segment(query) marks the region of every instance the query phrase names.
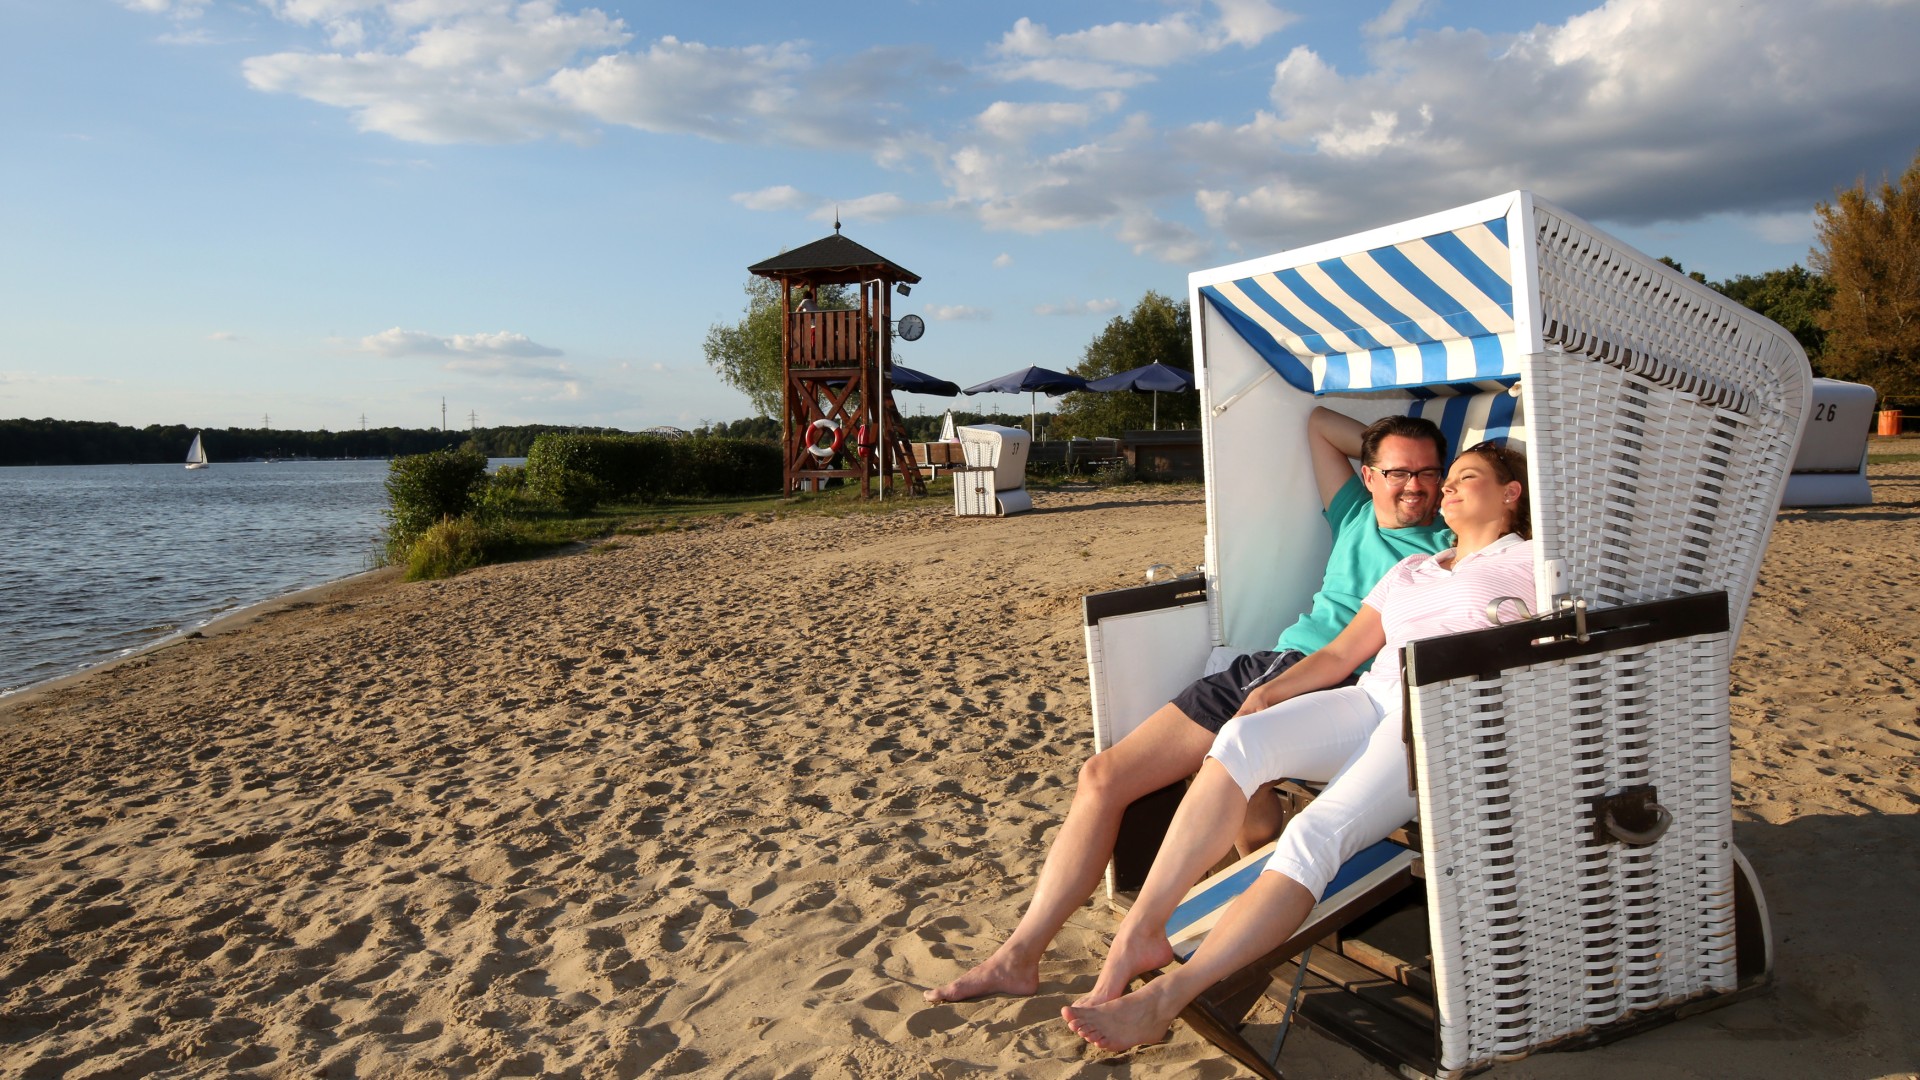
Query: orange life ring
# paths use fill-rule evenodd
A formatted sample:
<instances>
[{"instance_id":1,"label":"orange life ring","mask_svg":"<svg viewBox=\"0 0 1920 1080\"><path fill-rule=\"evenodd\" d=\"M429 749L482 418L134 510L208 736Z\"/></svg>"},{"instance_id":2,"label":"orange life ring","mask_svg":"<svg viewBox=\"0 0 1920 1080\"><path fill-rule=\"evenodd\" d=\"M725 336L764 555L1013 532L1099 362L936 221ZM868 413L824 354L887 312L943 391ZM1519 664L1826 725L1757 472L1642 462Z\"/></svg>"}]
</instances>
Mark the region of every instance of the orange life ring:
<instances>
[{"instance_id":1,"label":"orange life ring","mask_svg":"<svg viewBox=\"0 0 1920 1080\"><path fill-rule=\"evenodd\" d=\"M829 461L841 451L844 434L839 423L829 418L821 418L813 422L808 429L808 451L818 460L822 462ZM831 434L830 445L823 446L816 442L817 432L824 427Z\"/></svg>"}]
</instances>

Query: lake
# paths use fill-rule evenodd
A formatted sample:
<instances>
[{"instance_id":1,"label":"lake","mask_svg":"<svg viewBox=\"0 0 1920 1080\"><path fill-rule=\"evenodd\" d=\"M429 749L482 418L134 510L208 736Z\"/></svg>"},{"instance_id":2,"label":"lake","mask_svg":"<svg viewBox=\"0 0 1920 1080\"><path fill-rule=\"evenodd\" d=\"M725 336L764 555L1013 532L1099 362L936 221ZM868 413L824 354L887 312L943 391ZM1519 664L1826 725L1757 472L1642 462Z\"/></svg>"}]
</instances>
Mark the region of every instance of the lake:
<instances>
[{"instance_id":1,"label":"lake","mask_svg":"<svg viewBox=\"0 0 1920 1080\"><path fill-rule=\"evenodd\" d=\"M386 461L223 462L198 472L177 464L0 468L0 512L13 538L0 565L0 694L73 672L203 625L221 614L373 568L384 524Z\"/></svg>"}]
</instances>

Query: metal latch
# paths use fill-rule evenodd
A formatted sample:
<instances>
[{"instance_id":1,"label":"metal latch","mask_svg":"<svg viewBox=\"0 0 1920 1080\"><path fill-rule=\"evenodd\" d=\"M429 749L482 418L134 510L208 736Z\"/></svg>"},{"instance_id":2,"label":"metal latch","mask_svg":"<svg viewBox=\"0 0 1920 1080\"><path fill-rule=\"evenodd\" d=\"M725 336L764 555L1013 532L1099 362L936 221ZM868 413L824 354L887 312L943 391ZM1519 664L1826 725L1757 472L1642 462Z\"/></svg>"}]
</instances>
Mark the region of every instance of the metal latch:
<instances>
[{"instance_id":1,"label":"metal latch","mask_svg":"<svg viewBox=\"0 0 1920 1080\"><path fill-rule=\"evenodd\" d=\"M1573 613L1575 624L1575 633L1573 639L1584 644L1590 640L1586 621L1587 603L1584 599L1562 598L1559 604L1559 613ZM1561 640L1566 639L1563 634Z\"/></svg>"}]
</instances>

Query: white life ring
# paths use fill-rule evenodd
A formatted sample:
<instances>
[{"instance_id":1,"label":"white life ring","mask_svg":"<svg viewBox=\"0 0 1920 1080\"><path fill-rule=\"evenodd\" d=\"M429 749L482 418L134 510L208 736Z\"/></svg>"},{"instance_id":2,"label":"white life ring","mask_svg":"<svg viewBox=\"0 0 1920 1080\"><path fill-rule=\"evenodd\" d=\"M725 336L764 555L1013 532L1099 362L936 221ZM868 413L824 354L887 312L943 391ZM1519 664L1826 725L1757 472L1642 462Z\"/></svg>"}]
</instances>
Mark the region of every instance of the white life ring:
<instances>
[{"instance_id":1,"label":"white life ring","mask_svg":"<svg viewBox=\"0 0 1920 1080\"><path fill-rule=\"evenodd\" d=\"M831 460L841 449L843 438L842 426L836 421L829 418L820 418L811 424L808 431L808 450L818 461L825 462ZM824 446L814 441L819 430L825 428L831 435L830 444Z\"/></svg>"}]
</instances>

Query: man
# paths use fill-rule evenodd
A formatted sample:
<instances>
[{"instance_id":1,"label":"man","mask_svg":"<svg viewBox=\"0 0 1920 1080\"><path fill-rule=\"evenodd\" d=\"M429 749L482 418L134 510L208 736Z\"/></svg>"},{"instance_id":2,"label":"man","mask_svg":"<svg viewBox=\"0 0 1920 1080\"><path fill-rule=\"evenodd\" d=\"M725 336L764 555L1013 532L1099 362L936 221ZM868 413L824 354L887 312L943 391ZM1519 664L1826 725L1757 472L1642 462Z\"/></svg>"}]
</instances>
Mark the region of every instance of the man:
<instances>
[{"instance_id":1,"label":"man","mask_svg":"<svg viewBox=\"0 0 1920 1080\"><path fill-rule=\"evenodd\" d=\"M1326 573L1308 611L1282 635L1274 650L1238 657L1227 670L1196 682L1116 744L1084 764L1071 808L1053 842L1028 908L1015 930L993 955L955 980L925 993L929 1002L959 1001L991 994L1030 995L1037 991L1039 959L1063 924L1090 897L1111 857L1122 814L1134 800L1198 772L1217 731L1233 716L1267 707L1261 688L1298 661L1329 643L1357 613L1363 597L1386 572L1407 555L1437 553L1447 546L1444 527L1433 524L1446 448L1444 436L1429 420L1391 416L1369 427L1323 407L1309 416L1308 437L1312 466L1334 542ZM1276 836L1281 818L1278 799L1268 787L1255 797L1236 845L1249 852ZM1350 461L1363 462L1357 478Z\"/></svg>"}]
</instances>

